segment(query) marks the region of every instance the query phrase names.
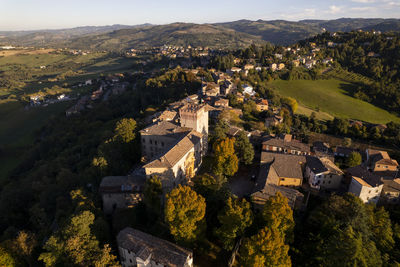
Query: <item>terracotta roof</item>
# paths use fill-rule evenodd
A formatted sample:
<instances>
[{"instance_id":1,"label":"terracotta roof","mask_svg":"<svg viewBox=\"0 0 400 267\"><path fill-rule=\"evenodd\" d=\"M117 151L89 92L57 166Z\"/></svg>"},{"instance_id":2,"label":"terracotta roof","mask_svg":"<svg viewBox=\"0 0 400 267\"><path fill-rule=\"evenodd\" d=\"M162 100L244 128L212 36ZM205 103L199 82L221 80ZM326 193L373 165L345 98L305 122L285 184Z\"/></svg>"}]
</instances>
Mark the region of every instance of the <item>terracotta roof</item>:
<instances>
[{"instance_id":1,"label":"terracotta roof","mask_svg":"<svg viewBox=\"0 0 400 267\"><path fill-rule=\"evenodd\" d=\"M315 174L327 172L328 171L339 175L343 175L343 171L339 168L329 159L324 157L320 158L311 156L307 156L306 158L307 162L307 165Z\"/></svg>"},{"instance_id":2,"label":"terracotta roof","mask_svg":"<svg viewBox=\"0 0 400 267\"><path fill-rule=\"evenodd\" d=\"M350 175L357 181L364 186L375 187L381 184L382 184L382 177L375 173L369 171L364 167L362 165L358 165L358 166L353 167L346 170L346 172Z\"/></svg>"},{"instance_id":3,"label":"terracotta roof","mask_svg":"<svg viewBox=\"0 0 400 267\"><path fill-rule=\"evenodd\" d=\"M176 165L177 162L187 153L198 143L199 143L203 135L195 131L191 131L189 134L179 141L169 150L165 154L158 158L145 165L144 164L144 168L171 168Z\"/></svg>"},{"instance_id":4,"label":"terracotta roof","mask_svg":"<svg viewBox=\"0 0 400 267\"><path fill-rule=\"evenodd\" d=\"M297 155L286 154L272 153L263 151L261 154L261 163L269 163L271 167L273 167L279 177L296 178L303 178L303 174L302 165L306 163L306 157Z\"/></svg>"},{"instance_id":5,"label":"terracotta roof","mask_svg":"<svg viewBox=\"0 0 400 267\"><path fill-rule=\"evenodd\" d=\"M190 128L182 127L178 126L178 125L168 121L162 121L152 124L139 132L143 135L155 135L174 136L174 135L179 138L179 137L183 136L192 130Z\"/></svg>"},{"instance_id":6,"label":"terracotta roof","mask_svg":"<svg viewBox=\"0 0 400 267\"><path fill-rule=\"evenodd\" d=\"M181 247L175 244L143 232L132 228L128 227L119 232L117 236L117 240L118 246L134 253L144 260L151 256L151 259L160 264L173 267L184 266L188 258L191 258L193 254L191 250Z\"/></svg>"},{"instance_id":7,"label":"terracotta roof","mask_svg":"<svg viewBox=\"0 0 400 267\"><path fill-rule=\"evenodd\" d=\"M386 192L400 192L400 179L398 178L393 180L389 179L385 179L383 180L384 186L383 190Z\"/></svg>"},{"instance_id":8,"label":"terracotta roof","mask_svg":"<svg viewBox=\"0 0 400 267\"><path fill-rule=\"evenodd\" d=\"M263 142L263 145L267 145L284 148L287 149L296 150L306 152L310 152L310 146L306 144L299 142L301 141L293 140L289 141L285 141L285 139L279 138L272 138L268 140Z\"/></svg>"},{"instance_id":9,"label":"terracotta roof","mask_svg":"<svg viewBox=\"0 0 400 267\"><path fill-rule=\"evenodd\" d=\"M269 185L269 184L263 189L265 190L254 192L251 196L253 200L253 201L258 198L261 199L266 200L270 198L271 196L275 196L277 192L279 192L288 199L288 203L291 208L294 209L296 203L296 199L305 197L304 196L304 195L297 190L295 189L281 186L273 185Z\"/></svg>"}]
</instances>

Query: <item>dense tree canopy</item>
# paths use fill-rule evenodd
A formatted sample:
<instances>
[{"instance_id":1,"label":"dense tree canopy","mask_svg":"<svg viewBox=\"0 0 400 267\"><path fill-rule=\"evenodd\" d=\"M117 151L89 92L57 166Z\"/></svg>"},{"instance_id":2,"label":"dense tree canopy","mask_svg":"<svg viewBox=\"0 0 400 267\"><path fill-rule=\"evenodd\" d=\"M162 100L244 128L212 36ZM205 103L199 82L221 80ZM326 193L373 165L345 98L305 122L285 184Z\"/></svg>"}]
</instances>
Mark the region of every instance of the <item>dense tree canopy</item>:
<instances>
[{"instance_id":1,"label":"dense tree canopy","mask_svg":"<svg viewBox=\"0 0 400 267\"><path fill-rule=\"evenodd\" d=\"M236 238L242 236L245 229L251 225L253 219L252 212L250 208L250 204L244 199L241 200L230 197L227 200L225 208L221 211L217 218L222 226L216 229L216 234L219 238L223 245L224 249L228 250L232 250L234 246Z\"/></svg>"},{"instance_id":2,"label":"dense tree canopy","mask_svg":"<svg viewBox=\"0 0 400 267\"><path fill-rule=\"evenodd\" d=\"M213 148L215 156L214 157L214 167L213 169L215 174L219 175L232 176L238 171L238 166L239 160L235 153L234 145L235 139L227 138L215 143Z\"/></svg>"},{"instance_id":3,"label":"dense tree canopy","mask_svg":"<svg viewBox=\"0 0 400 267\"><path fill-rule=\"evenodd\" d=\"M165 221L168 225L170 232L174 237L176 241L183 243L189 243L195 241L198 236L204 221L206 206L205 199L190 188L190 187L178 185L178 187L173 189L166 197L165 212Z\"/></svg>"}]
</instances>

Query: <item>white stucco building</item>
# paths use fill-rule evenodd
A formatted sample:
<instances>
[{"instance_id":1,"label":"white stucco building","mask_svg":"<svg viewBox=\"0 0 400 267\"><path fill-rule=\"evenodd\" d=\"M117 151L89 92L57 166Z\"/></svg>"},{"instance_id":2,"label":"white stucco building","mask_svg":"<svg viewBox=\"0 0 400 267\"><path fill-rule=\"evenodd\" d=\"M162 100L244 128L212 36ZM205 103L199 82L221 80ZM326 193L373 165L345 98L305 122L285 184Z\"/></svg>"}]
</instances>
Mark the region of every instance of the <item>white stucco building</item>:
<instances>
[{"instance_id":1,"label":"white stucco building","mask_svg":"<svg viewBox=\"0 0 400 267\"><path fill-rule=\"evenodd\" d=\"M351 176L351 183L349 188L349 192L357 196L365 203L376 203L379 201L382 190L384 185L381 177L369 171L365 168L361 165L347 169L347 173Z\"/></svg>"},{"instance_id":2,"label":"white stucco building","mask_svg":"<svg viewBox=\"0 0 400 267\"><path fill-rule=\"evenodd\" d=\"M343 171L338 168L332 161L327 158L322 158L307 156L306 161L305 176L308 180L309 184L311 188L320 189L339 189L344 175Z\"/></svg>"}]
</instances>

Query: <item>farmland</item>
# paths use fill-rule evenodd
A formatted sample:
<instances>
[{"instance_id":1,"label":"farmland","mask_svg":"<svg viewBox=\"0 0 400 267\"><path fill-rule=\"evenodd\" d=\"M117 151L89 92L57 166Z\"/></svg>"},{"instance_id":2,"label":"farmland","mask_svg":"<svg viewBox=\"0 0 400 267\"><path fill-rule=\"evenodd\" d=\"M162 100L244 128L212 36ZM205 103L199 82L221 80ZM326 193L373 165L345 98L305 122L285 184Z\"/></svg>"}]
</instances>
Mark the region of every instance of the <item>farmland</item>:
<instances>
[{"instance_id":1,"label":"farmland","mask_svg":"<svg viewBox=\"0 0 400 267\"><path fill-rule=\"evenodd\" d=\"M277 80L270 83L271 87L277 91L281 95L295 98L299 102L300 106L299 111L303 110L306 115L309 110L310 109L324 112L333 116L364 121L372 123L386 123L392 121L399 122L400 118L384 110L366 102L356 99L349 95L349 91L355 86L351 82L335 79L330 79L328 80L297 80L289 81Z\"/></svg>"},{"instance_id":2,"label":"farmland","mask_svg":"<svg viewBox=\"0 0 400 267\"><path fill-rule=\"evenodd\" d=\"M8 175L22 160L23 152L33 144L35 133L53 117L61 114L73 103L69 101L44 106L25 109L26 102L23 101L24 97L38 93L51 95L63 93L70 95L83 94L95 89L91 86L75 87L74 84L97 77L101 74L130 71L135 60L124 58L114 54L104 53L93 53L86 55L74 55L66 53L56 53L50 50L18 50L6 51L0 55L0 79L4 82L0 83L0 167L2 171L0 175L0 186Z\"/></svg>"}]
</instances>

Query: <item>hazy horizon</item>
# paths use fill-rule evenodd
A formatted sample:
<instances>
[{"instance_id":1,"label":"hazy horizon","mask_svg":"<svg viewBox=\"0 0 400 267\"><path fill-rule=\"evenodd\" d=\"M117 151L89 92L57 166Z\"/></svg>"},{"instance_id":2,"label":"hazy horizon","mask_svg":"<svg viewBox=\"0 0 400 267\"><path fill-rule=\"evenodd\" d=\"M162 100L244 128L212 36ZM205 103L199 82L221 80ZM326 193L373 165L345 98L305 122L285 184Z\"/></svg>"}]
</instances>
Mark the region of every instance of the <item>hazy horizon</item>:
<instances>
[{"instance_id":1,"label":"hazy horizon","mask_svg":"<svg viewBox=\"0 0 400 267\"><path fill-rule=\"evenodd\" d=\"M218 1L204 0L199 4L180 0L164 1L149 1L145 2L121 0L108 1L100 0L76 1L78 0L62 1L39 0L34 2L26 0L0 0L1 7L0 14L0 31L20 31L64 29L89 26L102 26L119 24L133 26L148 23L157 25L168 24L176 22L195 23L203 24L235 21L243 19L253 20L280 20L297 21L307 19L328 20L342 18L400 18L400 0L341 0L331 1L305 0L291 1L287 0L275 1L263 1L251 0L244 2L236 0L228 1Z\"/></svg>"}]
</instances>

